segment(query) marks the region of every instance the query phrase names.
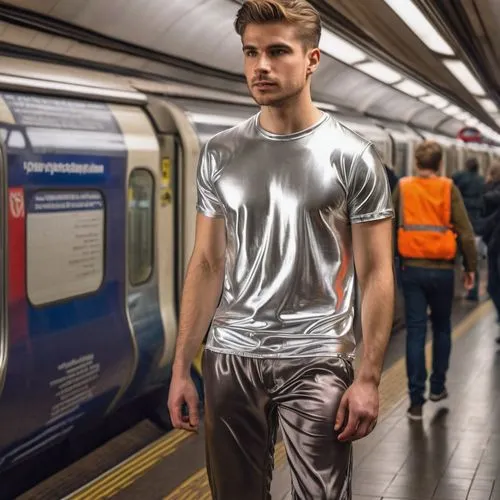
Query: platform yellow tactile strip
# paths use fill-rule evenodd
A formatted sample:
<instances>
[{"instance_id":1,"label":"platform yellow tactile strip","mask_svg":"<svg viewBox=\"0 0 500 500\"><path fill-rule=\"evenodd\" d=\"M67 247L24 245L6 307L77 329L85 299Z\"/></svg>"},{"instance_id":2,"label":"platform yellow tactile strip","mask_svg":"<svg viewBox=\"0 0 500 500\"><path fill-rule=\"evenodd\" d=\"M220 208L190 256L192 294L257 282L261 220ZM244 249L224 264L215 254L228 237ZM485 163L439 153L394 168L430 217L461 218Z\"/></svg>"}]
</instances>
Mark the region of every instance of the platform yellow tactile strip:
<instances>
[{"instance_id":1,"label":"platform yellow tactile strip","mask_svg":"<svg viewBox=\"0 0 500 500\"><path fill-rule=\"evenodd\" d=\"M404 355L384 372L381 379L379 394L380 394L379 421L387 417L390 413L407 394L406 362ZM170 500L211 499L206 469L204 467L185 481L163 500ZM453 330L451 339L455 340L467 333L481 318L491 310L493 304L489 301L480 305L458 324ZM275 455L275 469L285 466L286 461L286 454L283 441L276 444ZM426 344L426 356L427 368L430 369L431 365L432 342L430 339Z\"/></svg>"},{"instance_id":2,"label":"platform yellow tactile strip","mask_svg":"<svg viewBox=\"0 0 500 500\"><path fill-rule=\"evenodd\" d=\"M175 452L182 442L193 435L192 433L180 430L174 430L158 440L100 476L65 498L64 500L93 500L109 498L118 492L131 484L156 464L169 455Z\"/></svg>"}]
</instances>

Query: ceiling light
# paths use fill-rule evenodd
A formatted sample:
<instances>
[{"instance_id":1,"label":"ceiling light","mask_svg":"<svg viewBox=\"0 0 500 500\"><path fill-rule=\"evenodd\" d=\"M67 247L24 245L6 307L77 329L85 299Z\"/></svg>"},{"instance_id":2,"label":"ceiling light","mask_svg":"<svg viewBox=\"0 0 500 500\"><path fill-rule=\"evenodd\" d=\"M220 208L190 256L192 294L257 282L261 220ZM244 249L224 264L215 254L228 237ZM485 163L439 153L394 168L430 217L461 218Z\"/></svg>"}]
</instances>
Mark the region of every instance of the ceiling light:
<instances>
[{"instance_id":1,"label":"ceiling light","mask_svg":"<svg viewBox=\"0 0 500 500\"><path fill-rule=\"evenodd\" d=\"M429 95L421 98L422 101L428 104L437 108L437 109L441 109L445 108L449 105L449 101L437 95L433 94Z\"/></svg>"},{"instance_id":2,"label":"ceiling light","mask_svg":"<svg viewBox=\"0 0 500 500\"><path fill-rule=\"evenodd\" d=\"M484 109L488 112L490 113L494 113L498 112L498 108L497 106L492 100L488 99L479 99L479 102Z\"/></svg>"},{"instance_id":3,"label":"ceiling light","mask_svg":"<svg viewBox=\"0 0 500 500\"><path fill-rule=\"evenodd\" d=\"M471 118L466 120L465 122L467 126L474 127L478 125L479 124L479 120L475 118L471 117Z\"/></svg>"},{"instance_id":4,"label":"ceiling light","mask_svg":"<svg viewBox=\"0 0 500 500\"><path fill-rule=\"evenodd\" d=\"M333 57L347 64L351 65L366 59L366 54L352 44L348 42L329 31L324 29L322 33L319 46L320 50Z\"/></svg>"},{"instance_id":5,"label":"ceiling light","mask_svg":"<svg viewBox=\"0 0 500 500\"><path fill-rule=\"evenodd\" d=\"M464 121L470 118L470 114L469 113L464 111L456 115L455 116L456 119Z\"/></svg>"},{"instance_id":6,"label":"ceiling light","mask_svg":"<svg viewBox=\"0 0 500 500\"><path fill-rule=\"evenodd\" d=\"M399 83L395 84L394 87L395 88L411 96L415 97L419 97L424 95L428 92L424 87L410 80L405 79Z\"/></svg>"},{"instance_id":7,"label":"ceiling light","mask_svg":"<svg viewBox=\"0 0 500 500\"><path fill-rule=\"evenodd\" d=\"M461 112L461 110L458 106L454 105L450 105L442 110L445 114L452 116L453 116Z\"/></svg>"},{"instance_id":8,"label":"ceiling light","mask_svg":"<svg viewBox=\"0 0 500 500\"><path fill-rule=\"evenodd\" d=\"M365 62L367 63L362 63L355 66L358 69L383 82L387 84L392 84L396 82L401 79L401 75L389 67L381 63L377 62Z\"/></svg>"},{"instance_id":9,"label":"ceiling light","mask_svg":"<svg viewBox=\"0 0 500 500\"><path fill-rule=\"evenodd\" d=\"M454 55L454 51L450 46L437 31L414 3L410 0L384 0L395 12L420 39L429 48L435 52L446 55Z\"/></svg>"},{"instance_id":10,"label":"ceiling light","mask_svg":"<svg viewBox=\"0 0 500 500\"><path fill-rule=\"evenodd\" d=\"M485 91L477 79L465 65L463 62L456 60L444 60L445 65L464 86L468 90L475 95L481 96L485 95Z\"/></svg>"}]
</instances>

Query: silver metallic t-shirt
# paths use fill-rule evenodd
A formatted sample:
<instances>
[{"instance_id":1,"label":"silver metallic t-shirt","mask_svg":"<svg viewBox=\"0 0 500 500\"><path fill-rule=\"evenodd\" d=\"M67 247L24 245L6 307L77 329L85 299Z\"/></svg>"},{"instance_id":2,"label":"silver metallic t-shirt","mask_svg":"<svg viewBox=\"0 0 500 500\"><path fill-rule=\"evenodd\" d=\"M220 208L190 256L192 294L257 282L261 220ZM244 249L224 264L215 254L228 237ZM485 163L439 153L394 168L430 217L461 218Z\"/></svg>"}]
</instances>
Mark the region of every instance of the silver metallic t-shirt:
<instances>
[{"instance_id":1,"label":"silver metallic t-shirt","mask_svg":"<svg viewBox=\"0 0 500 500\"><path fill-rule=\"evenodd\" d=\"M285 357L353 355L356 343L353 327L356 286L351 237L351 224L392 217L393 213L390 191L384 168L372 144L326 114L314 125L300 132L286 135L275 135L261 128L257 114L237 126L219 133L209 140L200 155L197 183L198 195L197 210L208 217L224 217L227 242L223 293L211 325L206 348L219 352L258 357Z\"/></svg>"}]
</instances>

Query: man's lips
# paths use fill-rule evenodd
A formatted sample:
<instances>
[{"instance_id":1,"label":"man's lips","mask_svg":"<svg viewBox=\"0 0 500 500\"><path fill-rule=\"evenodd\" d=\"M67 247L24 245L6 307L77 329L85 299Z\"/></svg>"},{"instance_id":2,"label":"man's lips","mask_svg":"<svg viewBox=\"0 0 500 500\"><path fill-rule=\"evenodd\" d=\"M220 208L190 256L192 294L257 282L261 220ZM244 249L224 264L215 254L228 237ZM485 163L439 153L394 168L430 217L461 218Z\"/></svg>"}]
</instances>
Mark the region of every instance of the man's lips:
<instances>
[{"instance_id":1,"label":"man's lips","mask_svg":"<svg viewBox=\"0 0 500 500\"><path fill-rule=\"evenodd\" d=\"M253 86L259 88L267 88L275 86L276 84L272 82L268 81L258 81L254 83Z\"/></svg>"}]
</instances>

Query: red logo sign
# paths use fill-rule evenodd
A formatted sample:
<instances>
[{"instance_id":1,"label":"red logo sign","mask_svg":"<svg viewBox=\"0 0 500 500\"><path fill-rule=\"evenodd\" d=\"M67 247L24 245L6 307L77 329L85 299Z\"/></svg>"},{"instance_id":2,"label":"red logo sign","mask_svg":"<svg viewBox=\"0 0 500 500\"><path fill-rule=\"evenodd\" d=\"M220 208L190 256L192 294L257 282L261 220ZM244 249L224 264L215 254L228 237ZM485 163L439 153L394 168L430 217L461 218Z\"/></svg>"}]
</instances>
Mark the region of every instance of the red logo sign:
<instances>
[{"instance_id":1,"label":"red logo sign","mask_svg":"<svg viewBox=\"0 0 500 500\"><path fill-rule=\"evenodd\" d=\"M9 193L9 206L12 218L22 218L25 216L24 199L24 195L22 190L16 190L12 189Z\"/></svg>"}]
</instances>

